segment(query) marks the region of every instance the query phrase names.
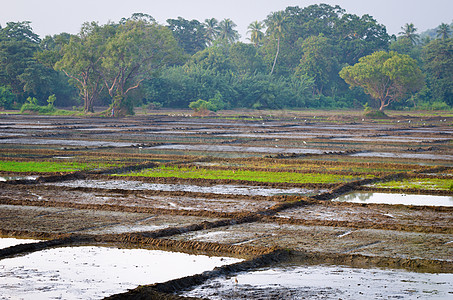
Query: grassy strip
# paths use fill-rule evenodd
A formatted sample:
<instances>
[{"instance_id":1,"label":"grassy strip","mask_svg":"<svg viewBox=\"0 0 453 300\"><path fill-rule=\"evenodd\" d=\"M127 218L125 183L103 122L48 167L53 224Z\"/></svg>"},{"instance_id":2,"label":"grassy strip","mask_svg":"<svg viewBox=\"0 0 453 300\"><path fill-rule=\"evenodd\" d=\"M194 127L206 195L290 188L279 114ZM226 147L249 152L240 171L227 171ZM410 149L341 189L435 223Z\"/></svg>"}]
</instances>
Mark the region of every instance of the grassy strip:
<instances>
[{"instance_id":1,"label":"grassy strip","mask_svg":"<svg viewBox=\"0 0 453 300\"><path fill-rule=\"evenodd\" d=\"M436 190L453 190L453 179L424 178L407 178L409 179L404 179L400 181L393 181L377 183L373 187L381 188L402 189L413 189Z\"/></svg>"},{"instance_id":2,"label":"grassy strip","mask_svg":"<svg viewBox=\"0 0 453 300\"><path fill-rule=\"evenodd\" d=\"M350 162L348 161L316 161L285 160L255 159L243 160L245 159L222 159L224 160L211 161L204 164L207 167L221 167L250 168L288 170L306 171L317 172L340 172L363 173L395 173L411 171L421 169L421 167L412 165L404 165L398 164Z\"/></svg>"},{"instance_id":3,"label":"grassy strip","mask_svg":"<svg viewBox=\"0 0 453 300\"><path fill-rule=\"evenodd\" d=\"M142 171L119 175L117 176L132 176L155 177L173 177L185 179L212 179L217 180L224 179L262 182L279 183L339 183L353 181L359 179L357 176L314 173L304 174L289 172L272 172L241 170L214 170L192 167L159 166L159 168L147 169Z\"/></svg>"},{"instance_id":4,"label":"grassy strip","mask_svg":"<svg viewBox=\"0 0 453 300\"><path fill-rule=\"evenodd\" d=\"M6 161L0 161L0 171L11 172L28 172L41 173L62 172L85 171L97 169L102 169L114 167L121 166L117 164L101 163L90 163L68 162L50 162L46 161L40 162L36 162L32 161L28 162Z\"/></svg>"}]
</instances>

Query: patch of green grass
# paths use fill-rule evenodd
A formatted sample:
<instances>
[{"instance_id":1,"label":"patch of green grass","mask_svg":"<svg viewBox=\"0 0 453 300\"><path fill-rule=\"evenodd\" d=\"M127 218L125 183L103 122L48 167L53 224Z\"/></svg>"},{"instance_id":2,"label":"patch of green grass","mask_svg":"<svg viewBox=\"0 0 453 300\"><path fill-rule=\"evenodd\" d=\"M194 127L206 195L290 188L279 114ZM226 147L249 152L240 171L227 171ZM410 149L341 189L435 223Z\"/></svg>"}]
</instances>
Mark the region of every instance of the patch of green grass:
<instances>
[{"instance_id":1,"label":"patch of green grass","mask_svg":"<svg viewBox=\"0 0 453 300\"><path fill-rule=\"evenodd\" d=\"M0 161L0 171L13 172L24 172L41 173L62 172L85 171L97 169L102 169L117 166L116 164L90 163L68 162L46 162L48 161L38 162L32 161L28 162L6 161Z\"/></svg>"},{"instance_id":2,"label":"patch of green grass","mask_svg":"<svg viewBox=\"0 0 453 300\"><path fill-rule=\"evenodd\" d=\"M436 190L453 190L453 179L424 178L409 178L411 179L406 179L399 181L392 181L379 183L372 186L380 188L405 189L413 189Z\"/></svg>"},{"instance_id":3,"label":"patch of green grass","mask_svg":"<svg viewBox=\"0 0 453 300\"><path fill-rule=\"evenodd\" d=\"M356 176L330 174L314 173L305 174L290 172L271 172L261 171L239 170L217 170L189 167L170 167L162 166L158 168L148 169L139 172L117 175L115 176L132 176L155 177L173 177L185 179L213 179L215 180L224 179L278 183L327 183L325 184L334 183L349 182L354 180L361 179Z\"/></svg>"}]
</instances>

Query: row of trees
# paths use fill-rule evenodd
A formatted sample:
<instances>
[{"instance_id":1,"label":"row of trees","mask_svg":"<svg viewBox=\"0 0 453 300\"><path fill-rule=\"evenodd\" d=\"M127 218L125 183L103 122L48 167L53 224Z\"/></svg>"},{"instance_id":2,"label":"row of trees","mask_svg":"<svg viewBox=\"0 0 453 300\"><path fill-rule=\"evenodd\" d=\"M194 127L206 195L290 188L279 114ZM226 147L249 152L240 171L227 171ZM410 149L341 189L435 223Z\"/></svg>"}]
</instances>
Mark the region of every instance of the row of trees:
<instances>
[{"instance_id":1,"label":"row of trees","mask_svg":"<svg viewBox=\"0 0 453 300\"><path fill-rule=\"evenodd\" d=\"M250 43L238 42L239 35L232 20L207 19L203 22L180 18L167 20L167 25L160 25L148 14L135 14L130 18L102 25L95 22L84 24L77 35L62 33L42 40L32 31L29 22L8 23L5 28L0 28L0 105L7 108L15 101L20 103L30 96L44 100L54 93L57 99L55 104L62 106L74 105L81 98L85 112L90 112L97 103L110 104L110 110L122 115L132 113L134 105L152 103L156 106L185 107L202 98L219 109L240 107L261 108L309 107L316 108L333 108L358 106L377 98L375 106L382 109L400 100L410 100L411 105L438 102L453 106L452 54L453 44L449 25L443 24L438 28L438 39L420 39L413 24L406 24L398 38L388 35L385 27L368 15L360 16L347 13L338 6L322 4L303 8L291 7L272 13L264 20L251 23L248 32ZM380 81L392 79L394 84L385 97L369 88L372 80L359 77L371 72L380 72ZM427 76L423 81L419 66ZM408 106L408 101L402 101L400 105ZM385 61L386 67L377 67ZM367 70L365 66L376 66Z\"/></svg>"}]
</instances>

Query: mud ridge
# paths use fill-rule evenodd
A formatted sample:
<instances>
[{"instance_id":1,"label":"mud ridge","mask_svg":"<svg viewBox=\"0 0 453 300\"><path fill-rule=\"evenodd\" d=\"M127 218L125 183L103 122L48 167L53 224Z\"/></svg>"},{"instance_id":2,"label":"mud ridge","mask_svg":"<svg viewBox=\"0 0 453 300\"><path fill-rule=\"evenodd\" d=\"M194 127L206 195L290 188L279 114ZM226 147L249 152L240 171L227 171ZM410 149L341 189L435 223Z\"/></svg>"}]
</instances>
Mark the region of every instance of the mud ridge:
<instances>
[{"instance_id":1,"label":"mud ridge","mask_svg":"<svg viewBox=\"0 0 453 300\"><path fill-rule=\"evenodd\" d=\"M218 267L211 271L207 271L200 274L185 277L169 281L148 286L143 286L125 293L114 295L105 299L156 299L154 298L146 298L156 294L156 292L166 294L170 294L182 291L201 284L210 279L224 275L228 276L242 271L246 271L254 268L258 268L264 266L287 259L289 255L288 251L278 249L266 254L264 254L250 260L220 267Z\"/></svg>"},{"instance_id":2,"label":"mud ridge","mask_svg":"<svg viewBox=\"0 0 453 300\"><path fill-rule=\"evenodd\" d=\"M143 163L145 164L141 164L123 167L107 169L98 171L88 172L86 173L89 174L103 174L107 175L112 174L119 174L129 172L139 171L148 168L153 168L157 166L157 164L153 163Z\"/></svg>"},{"instance_id":3,"label":"mud ridge","mask_svg":"<svg viewBox=\"0 0 453 300\"><path fill-rule=\"evenodd\" d=\"M121 234L117 235L121 242L130 242L133 240L137 240L139 241L143 238L155 239L158 238L167 237L184 233L216 228L220 227L254 222L260 219L256 216L251 214L240 218L228 220L221 220L214 222L208 222L206 221L199 224L195 224L179 227L174 227L166 228L155 231L136 233L138 234Z\"/></svg>"},{"instance_id":4,"label":"mud ridge","mask_svg":"<svg viewBox=\"0 0 453 300\"><path fill-rule=\"evenodd\" d=\"M293 259L311 265L325 264L338 265L345 265L360 268L370 268L375 267L401 269L423 273L449 273L453 272L453 261L432 260L426 259L389 257L373 256L369 256L358 254L336 253L304 252L300 251L292 251Z\"/></svg>"},{"instance_id":5,"label":"mud ridge","mask_svg":"<svg viewBox=\"0 0 453 300\"><path fill-rule=\"evenodd\" d=\"M453 196L453 190L430 190L411 188L404 189L396 188L382 188L363 186L360 186L356 187L357 192L358 191L374 192L389 193L403 193L412 194L427 195L448 196Z\"/></svg>"},{"instance_id":6,"label":"mud ridge","mask_svg":"<svg viewBox=\"0 0 453 300\"><path fill-rule=\"evenodd\" d=\"M288 218L270 217L265 217L259 221L265 223L270 222L274 222L280 224L302 225L305 226L319 226L342 227L361 229L376 229L383 230L404 231L408 232L431 233L453 234L453 227L438 226L428 225L430 226L415 225L397 224L381 223L369 221L349 221L327 220L309 220Z\"/></svg>"},{"instance_id":7,"label":"mud ridge","mask_svg":"<svg viewBox=\"0 0 453 300\"><path fill-rule=\"evenodd\" d=\"M154 177L132 176L116 176L102 177L102 175L97 176L90 176L90 178L95 179L116 180L114 179L120 180L139 181L149 183L172 184L188 184L208 186L219 185L219 184L226 185L238 185L257 186L279 188L295 188L320 189L331 188L337 186L337 184L309 183L289 183L285 182L281 183L277 182L272 182L250 181L244 180L222 179L187 178L171 177Z\"/></svg>"},{"instance_id":8,"label":"mud ridge","mask_svg":"<svg viewBox=\"0 0 453 300\"><path fill-rule=\"evenodd\" d=\"M193 210L188 210L168 209L148 207L123 206L119 205L95 204L85 204L61 202L40 200L18 200L2 199L0 196L0 204L5 205L27 206L50 207L72 208L76 209L110 211L136 213L149 213L165 215L195 216L202 217L227 218L239 218L245 214L240 212L234 213L235 212L230 213L216 212L205 210L201 210L197 211Z\"/></svg>"}]
</instances>

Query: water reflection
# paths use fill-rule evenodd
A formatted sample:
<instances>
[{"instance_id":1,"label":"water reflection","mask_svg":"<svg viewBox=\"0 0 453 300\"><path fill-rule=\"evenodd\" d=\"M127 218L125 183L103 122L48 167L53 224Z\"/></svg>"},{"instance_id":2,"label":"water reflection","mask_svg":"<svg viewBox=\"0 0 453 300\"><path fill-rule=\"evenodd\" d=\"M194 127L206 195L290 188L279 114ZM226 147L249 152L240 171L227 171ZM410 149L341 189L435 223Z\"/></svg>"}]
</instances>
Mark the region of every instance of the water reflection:
<instances>
[{"instance_id":1,"label":"water reflection","mask_svg":"<svg viewBox=\"0 0 453 300\"><path fill-rule=\"evenodd\" d=\"M243 273L233 278L222 278L211 280L191 291L184 293L183 296L190 297L199 297L213 299L395 299L408 299L431 298L446 299L452 295L453 274L439 274L417 273L398 270L366 269L351 268L338 266L287 266L285 267L267 268L247 273Z\"/></svg>"},{"instance_id":2,"label":"water reflection","mask_svg":"<svg viewBox=\"0 0 453 300\"><path fill-rule=\"evenodd\" d=\"M125 291L143 284L152 284L195 274L212 269L217 266L234 263L241 260L233 258L210 257L203 255L192 255L181 253L139 249L124 249L88 246L81 247L67 247L44 250L23 256L0 260L0 299L100 299L107 296Z\"/></svg>"},{"instance_id":3,"label":"water reflection","mask_svg":"<svg viewBox=\"0 0 453 300\"><path fill-rule=\"evenodd\" d=\"M453 206L453 197L451 196L420 195L408 194L386 193L365 193L357 192L359 193L354 193L343 195L333 200L333 201L337 201L357 203L365 203L388 204L393 204L433 206Z\"/></svg>"},{"instance_id":4,"label":"water reflection","mask_svg":"<svg viewBox=\"0 0 453 300\"><path fill-rule=\"evenodd\" d=\"M25 244L30 243L40 242L42 240L26 239L8 238L0 238L0 249L2 249L14 246L21 244Z\"/></svg>"}]
</instances>

